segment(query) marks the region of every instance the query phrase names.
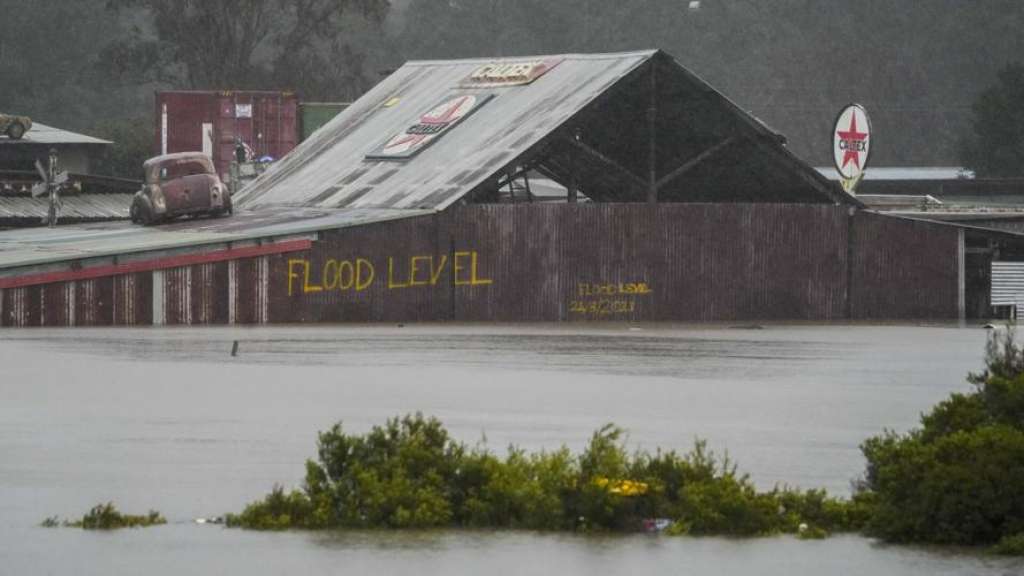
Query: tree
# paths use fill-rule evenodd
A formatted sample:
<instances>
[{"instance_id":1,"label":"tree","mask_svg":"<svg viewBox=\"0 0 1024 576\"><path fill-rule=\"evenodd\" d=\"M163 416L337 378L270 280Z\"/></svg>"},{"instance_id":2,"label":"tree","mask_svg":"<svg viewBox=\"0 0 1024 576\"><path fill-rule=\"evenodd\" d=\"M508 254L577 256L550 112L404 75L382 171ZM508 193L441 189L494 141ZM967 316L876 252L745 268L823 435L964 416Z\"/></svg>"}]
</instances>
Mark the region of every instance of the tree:
<instances>
[{"instance_id":1,"label":"tree","mask_svg":"<svg viewBox=\"0 0 1024 576\"><path fill-rule=\"evenodd\" d=\"M36 121L72 130L86 130L99 118L125 113L138 114L143 108L139 90L113 89L98 66L101 46L109 39L118 37L124 32L119 22L109 20L104 13L104 0L83 0L72 2L37 2L33 0L0 0L0 112L28 115Z\"/></svg>"},{"instance_id":2,"label":"tree","mask_svg":"<svg viewBox=\"0 0 1024 576\"><path fill-rule=\"evenodd\" d=\"M362 53L343 41L342 34L355 20L362 24L356 28L379 28L389 6L388 0L109 0L107 8L125 18L141 18L142 23L129 38L109 45L104 55L112 67L135 77L139 82L160 81L195 89L254 89L259 88L302 89L306 86L291 84L310 81L316 93L326 92L352 80L351 70L361 76ZM324 78L326 69L333 80ZM319 71L319 78L309 72Z\"/></svg>"},{"instance_id":3,"label":"tree","mask_svg":"<svg viewBox=\"0 0 1024 576\"><path fill-rule=\"evenodd\" d=\"M138 118L110 119L99 122L91 127L88 133L115 143L92 167L94 173L104 175L135 179L140 179L142 175L142 167L145 160L152 156L152 120L146 116Z\"/></svg>"},{"instance_id":4,"label":"tree","mask_svg":"<svg viewBox=\"0 0 1024 576\"><path fill-rule=\"evenodd\" d=\"M979 176L1007 177L1024 175L1024 90L1024 65L1015 62L998 71L996 83L982 92L973 105L972 132L964 141L962 154L965 164L977 172Z\"/></svg>"}]
</instances>

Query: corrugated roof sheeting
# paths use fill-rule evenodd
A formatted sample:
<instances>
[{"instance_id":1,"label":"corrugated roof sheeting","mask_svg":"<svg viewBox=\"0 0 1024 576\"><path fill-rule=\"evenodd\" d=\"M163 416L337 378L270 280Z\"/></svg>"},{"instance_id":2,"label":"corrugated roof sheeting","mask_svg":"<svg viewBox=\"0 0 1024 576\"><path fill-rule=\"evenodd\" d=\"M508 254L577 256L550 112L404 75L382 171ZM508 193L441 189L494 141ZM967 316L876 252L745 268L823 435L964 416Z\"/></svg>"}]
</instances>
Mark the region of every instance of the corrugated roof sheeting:
<instances>
[{"instance_id":1,"label":"corrugated roof sheeting","mask_svg":"<svg viewBox=\"0 0 1024 576\"><path fill-rule=\"evenodd\" d=\"M82 194L62 196L61 201L60 218L79 221L126 219L130 216L128 212L132 199L132 194ZM23 196L0 195L0 225L5 220L43 219L47 217L49 206L49 199L44 196L35 198Z\"/></svg>"},{"instance_id":2,"label":"corrugated roof sheeting","mask_svg":"<svg viewBox=\"0 0 1024 576\"><path fill-rule=\"evenodd\" d=\"M94 224L13 230L0 233L0 270L100 257L123 256L136 253L199 247L213 244L296 235L414 216L429 212L413 210L386 210L364 209L328 210L277 208L256 212L238 212L232 218L183 220L166 225L145 227L122 221Z\"/></svg>"},{"instance_id":3,"label":"corrugated roof sheeting","mask_svg":"<svg viewBox=\"0 0 1024 576\"><path fill-rule=\"evenodd\" d=\"M859 203L791 154L783 145L784 139L660 50L614 54L542 56L516 58L410 62L395 72L239 194L235 204L256 209L267 206L415 208L441 210L486 185L495 190L501 177L528 164L565 185L575 171L583 193L598 201L643 201L650 185L649 157L652 140L656 149L655 175L667 180L660 185L659 198L669 201L737 201ZM407 132L429 110L461 94L490 98L422 151L406 160L367 158L393 137ZM479 88L465 82L481 66L494 63L513 64L533 60L559 63L530 84ZM656 108L654 136L648 118L650 107Z\"/></svg>"},{"instance_id":4,"label":"corrugated roof sheeting","mask_svg":"<svg viewBox=\"0 0 1024 576\"><path fill-rule=\"evenodd\" d=\"M276 204L327 207L367 207L443 209L492 176L657 52L648 51L609 55L571 55L529 85L494 88L459 88L460 82L492 59L409 62L339 115L237 196L237 205L253 208ZM411 160L365 160L366 155L395 135L404 132L431 108L458 94L494 94L492 98ZM395 98L399 100L392 106L384 105Z\"/></svg>"}]
</instances>

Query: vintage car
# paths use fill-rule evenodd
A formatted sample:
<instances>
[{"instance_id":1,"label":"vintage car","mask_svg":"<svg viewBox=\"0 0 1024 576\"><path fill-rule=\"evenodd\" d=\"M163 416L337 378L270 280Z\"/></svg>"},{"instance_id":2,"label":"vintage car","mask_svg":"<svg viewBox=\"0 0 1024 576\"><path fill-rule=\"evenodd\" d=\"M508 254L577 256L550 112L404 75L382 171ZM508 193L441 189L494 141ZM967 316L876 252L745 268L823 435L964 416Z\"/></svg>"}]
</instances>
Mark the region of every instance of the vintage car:
<instances>
[{"instance_id":1,"label":"vintage car","mask_svg":"<svg viewBox=\"0 0 1024 576\"><path fill-rule=\"evenodd\" d=\"M130 211L131 220L136 223L153 224L183 215L202 215L221 216L233 213L230 192L216 174L212 161L208 155L196 151L163 155L147 160L144 164L144 185L134 196Z\"/></svg>"},{"instance_id":2,"label":"vintage car","mask_svg":"<svg viewBox=\"0 0 1024 576\"><path fill-rule=\"evenodd\" d=\"M10 139L14 140L21 139L24 134L32 127L32 122L30 118L25 116L17 116L4 114L0 113L0 134L6 134Z\"/></svg>"}]
</instances>

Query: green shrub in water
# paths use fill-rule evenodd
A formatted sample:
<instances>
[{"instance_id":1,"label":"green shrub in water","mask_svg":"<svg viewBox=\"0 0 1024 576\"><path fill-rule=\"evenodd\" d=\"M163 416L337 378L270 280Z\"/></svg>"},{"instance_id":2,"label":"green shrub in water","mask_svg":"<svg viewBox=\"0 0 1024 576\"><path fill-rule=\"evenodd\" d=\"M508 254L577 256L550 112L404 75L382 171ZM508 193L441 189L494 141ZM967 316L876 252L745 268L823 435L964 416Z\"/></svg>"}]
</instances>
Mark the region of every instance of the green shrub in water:
<instances>
[{"instance_id":1,"label":"green shrub in water","mask_svg":"<svg viewBox=\"0 0 1024 576\"><path fill-rule=\"evenodd\" d=\"M132 528L145 527L166 524L166 519L159 512L152 510L145 515L133 515L120 513L112 502L96 505L79 520L59 522L56 516L46 518L40 525L44 527L55 527L60 526L80 528L91 530L110 530L124 528Z\"/></svg>"},{"instance_id":2,"label":"green shrub in water","mask_svg":"<svg viewBox=\"0 0 1024 576\"><path fill-rule=\"evenodd\" d=\"M889 541L969 545L991 545L1024 532L1024 354L1015 344L1012 330L991 335L986 348L986 371L968 376L976 390L968 394L955 394L921 417L922 428L900 435L888 432L868 440L861 447L868 462L861 497L871 505L868 532Z\"/></svg>"},{"instance_id":3,"label":"green shrub in water","mask_svg":"<svg viewBox=\"0 0 1024 576\"><path fill-rule=\"evenodd\" d=\"M993 553L1010 556L1024 556L1024 532L1012 535L1004 536L992 549Z\"/></svg>"},{"instance_id":4,"label":"green shrub in water","mask_svg":"<svg viewBox=\"0 0 1024 576\"><path fill-rule=\"evenodd\" d=\"M829 531L854 529L861 516L846 509L853 504L830 498L822 491L775 490L761 493L727 458L720 460L699 440L688 454L665 452L631 454L626 450L623 431L610 424L596 431L581 454L573 455L568 449L530 454L512 446L503 459L482 447L470 448L452 439L438 420L417 414L391 420L363 435L346 435L340 423L318 436L317 461L308 461L302 489L287 493L278 485L264 499L250 504L239 514L226 516L227 525L257 530L342 528L381 528L482 527L544 530L631 531L643 529L645 519L666 518L673 520L672 533L754 535L797 531L798 525L805 522Z\"/></svg>"}]
</instances>

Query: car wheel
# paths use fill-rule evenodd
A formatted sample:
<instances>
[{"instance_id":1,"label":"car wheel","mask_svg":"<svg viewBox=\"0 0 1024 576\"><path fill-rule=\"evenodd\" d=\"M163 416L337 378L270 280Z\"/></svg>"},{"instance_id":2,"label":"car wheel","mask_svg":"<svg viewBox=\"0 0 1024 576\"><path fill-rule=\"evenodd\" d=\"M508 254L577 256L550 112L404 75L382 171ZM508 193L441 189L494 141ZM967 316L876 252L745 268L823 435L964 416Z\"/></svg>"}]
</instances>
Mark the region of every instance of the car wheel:
<instances>
[{"instance_id":1,"label":"car wheel","mask_svg":"<svg viewBox=\"0 0 1024 576\"><path fill-rule=\"evenodd\" d=\"M14 122L7 128L7 134L12 140L16 140L21 139L25 132L24 126L19 122Z\"/></svg>"},{"instance_id":2,"label":"car wheel","mask_svg":"<svg viewBox=\"0 0 1024 576\"><path fill-rule=\"evenodd\" d=\"M149 209L144 205L139 205L137 210L138 214L138 222L145 226L148 226L156 222L156 220L153 216Z\"/></svg>"},{"instance_id":3,"label":"car wheel","mask_svg":"<svg viewBox=\"0 0 1024 576\"><path fill-rule=\"evenodd\" d=\"M132 223L139 224L141 221L141 217L139 213L139 207L137 203L133 202L130 208L130 220Z\"/></svg>"}]
</instances>

